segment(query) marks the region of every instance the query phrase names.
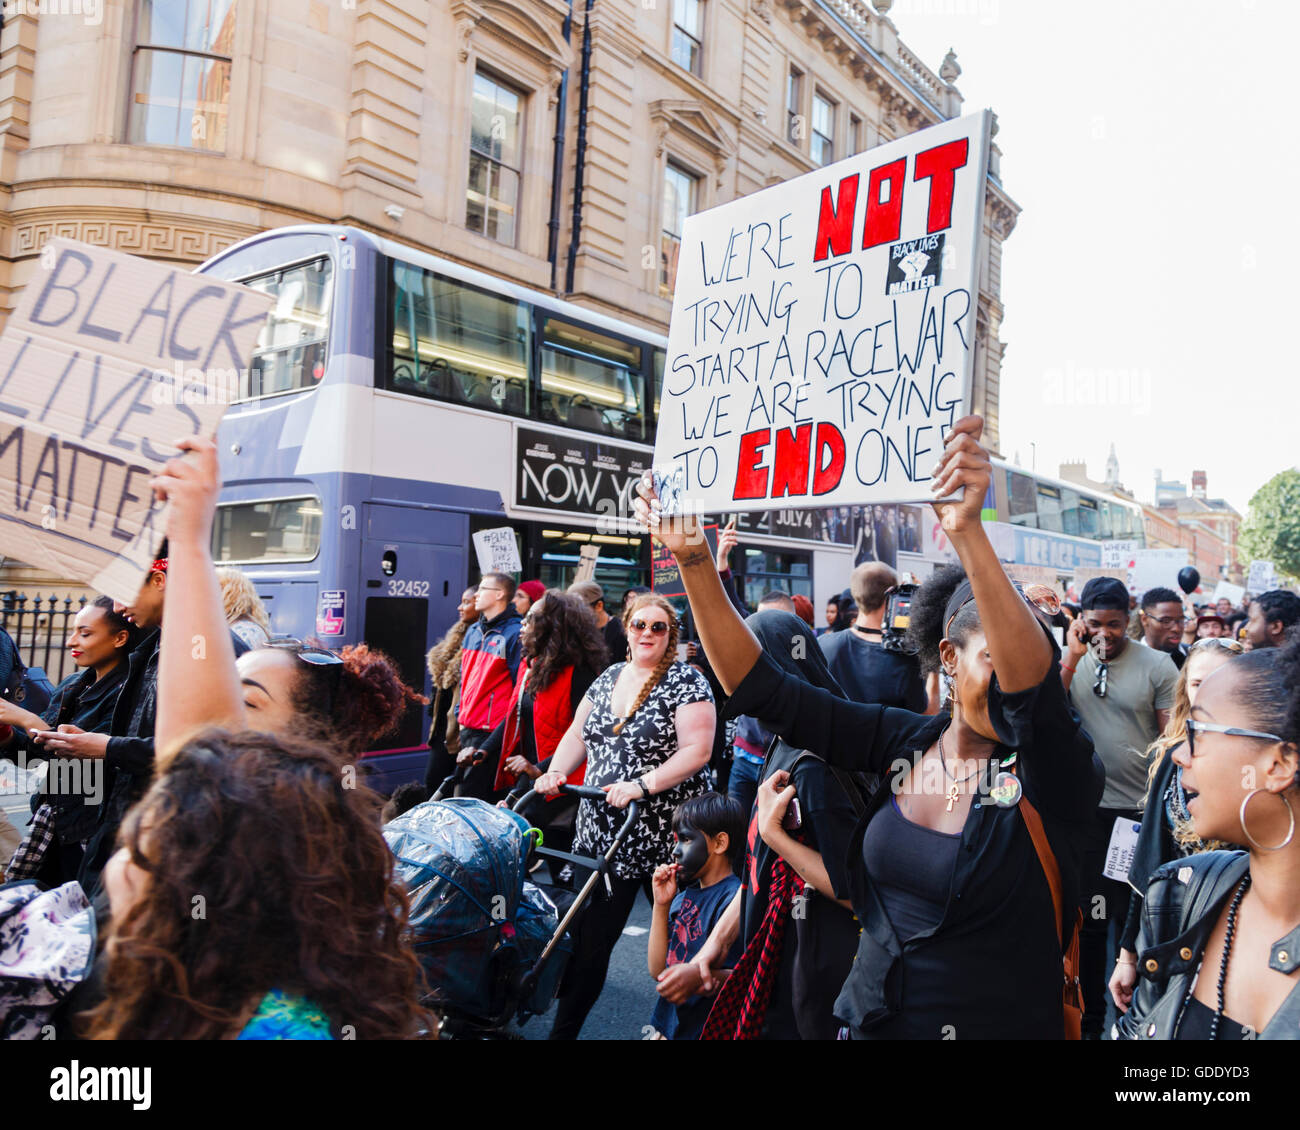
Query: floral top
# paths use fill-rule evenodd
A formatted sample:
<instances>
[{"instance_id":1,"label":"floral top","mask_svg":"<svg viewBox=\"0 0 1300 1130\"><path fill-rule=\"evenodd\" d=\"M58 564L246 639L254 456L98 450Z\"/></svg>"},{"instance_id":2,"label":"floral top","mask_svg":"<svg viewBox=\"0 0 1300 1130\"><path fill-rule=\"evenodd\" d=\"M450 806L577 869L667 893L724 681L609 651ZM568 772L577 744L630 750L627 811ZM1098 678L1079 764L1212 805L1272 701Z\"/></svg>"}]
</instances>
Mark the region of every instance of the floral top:
<instances>
[{"instance_id":1,"label":"floral top","mask_svg":"<svg viewBox=\"0 0 1300 1130\"><path fill-rule=\"evenodd\" d=\"M288 995L279 990L272 990L265 995L258 1009L238 1036L237 1040L332 1040L331 1024L325 1014L316 1006L302 997Z\"/></svg>"},{"instance_id":2,"label":"floral top","mask_svg":"<svg viewBox=\"0 0 1300 1130\"><path fill-rule=\"evenodd\" d=\"M605 670L586 693L593 706L582 730L587 753L585 785L599 787L622 781L632 781L667 761L678 750L675 715L678 706L702 701L713 702L712 693L704 676L691 666L675 661L617 736L612 730L620 719L611 712L612 690L625 663L615 664ZM640 803L640 817L610 865L615 877L634 879L649 876L659 864L669 862L674 841L670 820L677 805L710 789L705 768L683 782ZM578 809L574 851L586 855L601 855L608 849L627 812L603 803L583 800Z\"/></svg>"}]
</instances>

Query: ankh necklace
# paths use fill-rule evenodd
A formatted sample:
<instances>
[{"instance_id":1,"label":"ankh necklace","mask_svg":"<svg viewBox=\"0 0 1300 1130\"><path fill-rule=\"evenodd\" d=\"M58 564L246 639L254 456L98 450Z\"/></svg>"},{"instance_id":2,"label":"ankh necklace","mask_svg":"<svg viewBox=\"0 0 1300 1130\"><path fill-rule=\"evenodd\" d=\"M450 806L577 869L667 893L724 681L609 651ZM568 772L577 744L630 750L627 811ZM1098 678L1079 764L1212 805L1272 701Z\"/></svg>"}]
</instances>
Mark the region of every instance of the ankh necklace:
<instances>
[{"instance_id":1,"label":"ankh necklace","mask_svg":"<svg viewBox=\"0 0 1300 1130\"><path fill-rule=\"evenodd\" d=\"M979 766L965 777L956 778L947 766L941 731L938 740L938 745L944 774L953 782L950 786L946 795L946 805L945 812L953 812L954 806L963 794L958 788L958 784L969 780L980 772Z\"/></svg>"}]
</instances>

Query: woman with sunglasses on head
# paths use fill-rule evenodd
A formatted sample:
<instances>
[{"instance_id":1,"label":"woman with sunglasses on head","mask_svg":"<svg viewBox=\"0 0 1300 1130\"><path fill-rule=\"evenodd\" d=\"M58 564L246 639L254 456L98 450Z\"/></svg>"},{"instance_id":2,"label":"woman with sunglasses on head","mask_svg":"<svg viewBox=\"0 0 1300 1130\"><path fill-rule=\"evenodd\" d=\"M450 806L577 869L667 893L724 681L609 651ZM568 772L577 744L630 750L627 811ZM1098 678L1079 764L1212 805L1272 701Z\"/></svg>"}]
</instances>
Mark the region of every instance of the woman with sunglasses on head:
<instances>
[{"instance_id":1,"label":"woman with sunglasses on head","mask_svg":"<svg viewBox=\"0 0 1300 1130\"><path fill-rule=\"evenodd\" d=\"M808 749L841 769L886 774L890 786L880 788L855 828L847 858L850 903L862 927L856 958L837 1000L835 1014L855 1039L1063 1038L1066 1020L1062 991L1063 953L1074 924L1078 882L1072 847L1077 829L1091 817L1103 784L1092 746L1069 711L1057 671L1057 649L1044 621L1007 577L981 523L981 507L991 480L990 459L979 441L984 421L971 415L953 424L932 479L936 499L964 487L963 499L934 505L965 570L927 580L910 607L914 642L936 658L951 689L947 708L937 716L847 701L778 669L725 599L706 546L678 519L663 518L648 475L638 487L637 514L676 557L704 646L724 687L733 693L728 710L757 714L793 746ZM1061 878L1053 885L1048 862Z\"/></svg>"},{"instance_id":2,"label":"woman with sunglasses on head","mask_svg":"<svg viewBox=\"0 0 1300 1130\"><path fill-rule=\"evenodd\" d=\"M168 462L151 484L158 499L168 501L169 587L186 595L168 606L161 633L155 742L160 752L186 738L198 727L215 724L234 731L249 729L323 742L349 761L399 725L407 701L428 701L404 685L388 657L361 644L335 652L296 640L280 639L242 655L237 664L209 544L220 480L216 448L211 440L191 436L176 443L186 455Z\"/></svg>"},{"instance_id":3,"label":"woman with sunglasses on head","mask_svg":"<svg viewBox=\"0 0 1300 1130\"><path fill-rule=\"evenodd\" d=\"M578 811L574 851L587 856L602 856L612 844L629 802L636 800L641 808L638 821L611 862L611 899L592 901L578 924L574 950L561 991L550 1039L575 1039L603 987L610 957L641 889L649 899L651 875L673 853L672 813L680 802L710 790L705 770L710 760L716 716L707 680L697 669L676 660L679 626L675 611L663 597L642 593L632 602L625 619L630 659L607 668L589 689L553 757L548 771L537 778L533 788L546 795L555 795L566 779L586 762L585 785L604 788L608 802L581 801Z\"/></svg>"},{"instance_id":4,"label":"woman with sunglasses on head","mask_svg":"<svg viewBox=\"0 0 1300 1130\"><path fill-rule=\"evenodd\" d=\"M1300 651L1251 651L1227 663L1204 680L1188 717L1186 742L1171 753L1180 771L1192 832L1203 842L1243 843L1249 850L1206 852L1170 862L1154 872L1147 890L1138 940L1138 980L1130 1008L1118 1023L1119 1038L1167 1040L1300 1039L1300 841L1295 832L1300 802Z\"/></svg>"},{"instance_id":5,"label":"woman with sunglasses on head","mask_svg":"<svg viewBox=\"0 0 1300 1130\"><path fill-rule=\"evenodd\" d=\"M1223 665L1244 652L1240 643L1215 638L1200 641L1191 647L1178 679L1173 709L1163 733L1146 752L1151 761L1147 799L1128 880L1138 898L1131 899L1121 937L1119 954L1108 987L1115 1005L1121 1013L1128 1008L1137 979L1137 937L1140 925L1142 904L1151 875L1164 863L1193 854L1226 846L1218 842L1205 843L1195 835L1187 811L1181 771L1170 753L1186 741L1187 721L1203 681Z\"/></svg>"}]
</instances>

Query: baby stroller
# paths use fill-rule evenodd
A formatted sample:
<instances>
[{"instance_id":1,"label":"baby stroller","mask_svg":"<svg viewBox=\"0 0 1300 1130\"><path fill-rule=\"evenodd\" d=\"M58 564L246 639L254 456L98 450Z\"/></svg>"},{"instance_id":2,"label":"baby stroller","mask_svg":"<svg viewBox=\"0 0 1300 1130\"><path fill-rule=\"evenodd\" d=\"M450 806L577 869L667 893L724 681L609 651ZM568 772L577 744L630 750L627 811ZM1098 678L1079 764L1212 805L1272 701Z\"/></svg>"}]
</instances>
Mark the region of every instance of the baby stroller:
<instances>
[{"instance_id":1,"label":"baby stroller","mask_svg":"<svg viewBox=\"0 0 1300 1130\"><path fill-rule=\"evenodd\" d=\"M442 1037L453 1039L522 1038L510 1026L547 1012L554 1000L572 948L569 932L638 817L638 805L632 802L610 848L599 858L546 849L522 813L542 797L533 791L522 796L512 810L469 798L436 799L449 790L454 773L432 798L385 825L384 835L396 859L396 870L408 889L413 945L431 992L429 1003L443 1015ZM578 892L529 881L529 867L537 857L562 860L590 873ZM605 792L597 788L563 785L561 791L580 798L605 802Z\"/></svg>"}]
</instances>

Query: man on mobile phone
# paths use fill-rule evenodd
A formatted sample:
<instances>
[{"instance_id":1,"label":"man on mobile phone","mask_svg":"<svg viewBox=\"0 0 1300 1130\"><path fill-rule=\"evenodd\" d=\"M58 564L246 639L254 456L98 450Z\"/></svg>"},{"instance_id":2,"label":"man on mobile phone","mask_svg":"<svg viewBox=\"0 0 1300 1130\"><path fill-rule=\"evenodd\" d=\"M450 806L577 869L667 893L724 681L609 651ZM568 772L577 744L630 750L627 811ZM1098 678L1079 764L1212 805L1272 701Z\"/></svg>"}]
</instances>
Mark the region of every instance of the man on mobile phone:
<instances>
[{"instance_id":1,"label":"man on mobile phone","mask_svg":"<svg viewBox=\"0 0 1300 1130\"><path fill-rule=\"evenodd\" d=\"M1080 597L1081 612L1067 634L1068 653L1061 663L1062 679L1074 708L1092 739L1106 771L1105 790L1093 825L1082 844L1084 922L1080 950L1083 997L1091 1005L1083 1019L1083 1038L1097 1038L1110 1027L1114 1007L1106 986L1117 952L1131 891L1127 883L1103 875L1109 845L1117 827L1140 821L1147 784L1147 747L1164 729L1173 705L1178 672L1167 652L1128 641L1129 593L1119 579L1102 577L1088 581ZM1177 623L1181 633L1182 609L1179 601ZM1099 1003L1106 1001L1105 1016Z\"/></svg>"}]
</instances>

